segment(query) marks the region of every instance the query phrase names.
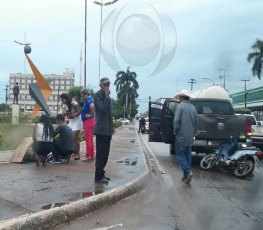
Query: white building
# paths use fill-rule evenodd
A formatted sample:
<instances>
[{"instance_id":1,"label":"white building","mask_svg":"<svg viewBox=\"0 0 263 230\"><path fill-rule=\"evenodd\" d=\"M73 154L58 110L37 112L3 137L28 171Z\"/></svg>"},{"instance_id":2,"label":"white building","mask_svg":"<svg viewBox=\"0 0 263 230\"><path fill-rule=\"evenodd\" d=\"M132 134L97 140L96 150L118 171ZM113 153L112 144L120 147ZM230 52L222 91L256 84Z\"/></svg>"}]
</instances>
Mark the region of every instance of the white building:
<instances>
[{"instance_id":1,"label":"white building","mask_svg":"<svg viewBox=\"0 0 263 230\"><path fill-rule=\"evenodd\" d=\"M8 101L11 107L14 101L13 88L17 81L20 91L18 97L18 103L20 106L20 112L23 114L28 115L32 113L35 103L36 103L30 95L29 92L29 84L37 82L33 74L28 74L16 73L9 75ZM59 95L63 93L67 93L74 85L74 81L75 75L74 71L67 69L62 75L52 74L47 75L43 74L43 77L48 81L50 86L53 90L52 94L49 97L47 103L52 114L54 115L61 111L61 104Z\"/></svg>"}]
</instances>

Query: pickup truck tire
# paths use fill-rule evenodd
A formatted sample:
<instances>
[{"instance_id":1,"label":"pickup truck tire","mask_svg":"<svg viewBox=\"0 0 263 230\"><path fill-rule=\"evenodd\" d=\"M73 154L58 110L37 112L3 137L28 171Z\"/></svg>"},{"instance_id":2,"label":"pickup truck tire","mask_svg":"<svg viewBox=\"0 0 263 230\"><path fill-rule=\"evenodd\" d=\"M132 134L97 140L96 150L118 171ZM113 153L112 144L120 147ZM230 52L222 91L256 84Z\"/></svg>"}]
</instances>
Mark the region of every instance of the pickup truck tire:
<instances>
[{"instance_id":1,"label":"pickup truck tire","mask_svg":"<svg viewBox=\"0 0 263 230\"><path fill-rule=\"evenodd\" d=\"M250 175L254 170L254 162L250 159L246 159L243 165L239 167L236 168L233 173L234 173L235 176L239 178L244 178Z\"/></svg>"},{"instance_id":2,"label":"pickup truck tire","mask_svg":"<svg viewBox=\"0 0 263 230\"><path fill-rule=\"evenodd\" d=\"M209 170L213 168L216 164L217 161L216 156L215 154L209 154L205 156L201 159L200 163L200 167L204 170Z\"/></svg>"},{"instance_id":3,"label":"pickup truck tire","mask_svg":"<svg viewBox=\"0 0 263 230\"><path fill-rule=\"evenodd\" d=\"M171 155L175 155L175 144L170 144L169 146L169 150Z\"/></svg>"}]
</instances>

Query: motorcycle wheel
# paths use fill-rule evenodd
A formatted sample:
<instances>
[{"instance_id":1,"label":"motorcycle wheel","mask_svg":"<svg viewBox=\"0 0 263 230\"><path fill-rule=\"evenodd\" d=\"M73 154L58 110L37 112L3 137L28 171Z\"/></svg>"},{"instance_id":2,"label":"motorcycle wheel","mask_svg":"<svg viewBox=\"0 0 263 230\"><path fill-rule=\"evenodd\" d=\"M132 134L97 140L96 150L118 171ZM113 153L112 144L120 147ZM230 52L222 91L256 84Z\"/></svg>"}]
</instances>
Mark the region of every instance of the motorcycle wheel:
<instances>
[{"instance_id":1,"label":"motorcycle wheel","mask_svg":"<svg viewBox=\"0 0 263 230\"><path fill-rule=\"evenodd\" d=\"M209 154L205 156L201 159L200 163L200 167L204 170L208 170L212 169L215 165L217 161L216 159L216 155L214 154Z\"/></svg>"},{"instance_id":2,"label":"motorcycle wheel","mask_svg":"<svg viewBox=\"0 0 263 230\"><path fill-rule=\"evenodd\" d=\"M236 177L240 178L244 178L250 175L254 170L254 162L252 160L248 159L246 160L245 161L243 165L236 168L235 168L233 172Z\"/></svg>"}]
</instances>

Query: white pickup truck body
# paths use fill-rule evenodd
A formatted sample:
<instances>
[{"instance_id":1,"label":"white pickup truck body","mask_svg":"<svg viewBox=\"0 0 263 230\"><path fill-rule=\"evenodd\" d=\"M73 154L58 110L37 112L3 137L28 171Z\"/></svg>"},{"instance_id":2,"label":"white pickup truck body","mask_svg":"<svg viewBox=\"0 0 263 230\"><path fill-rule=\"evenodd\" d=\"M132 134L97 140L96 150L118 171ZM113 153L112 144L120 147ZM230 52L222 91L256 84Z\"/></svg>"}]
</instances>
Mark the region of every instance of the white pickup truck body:
<instances>
[{"instance_id":1,"label":"white pickup truck body","mask_svg":"<svg viewBox=\"0 0 263 230\"><path fill-rule=\"evenodd\" d=\"M247 118L250 121L251 125L251 135L252 145L257 147L263 150L263 127L260 122L257 121L254 115L250 114L238 114L239 116L243 116Z\"/></svg>"}]
</instances>

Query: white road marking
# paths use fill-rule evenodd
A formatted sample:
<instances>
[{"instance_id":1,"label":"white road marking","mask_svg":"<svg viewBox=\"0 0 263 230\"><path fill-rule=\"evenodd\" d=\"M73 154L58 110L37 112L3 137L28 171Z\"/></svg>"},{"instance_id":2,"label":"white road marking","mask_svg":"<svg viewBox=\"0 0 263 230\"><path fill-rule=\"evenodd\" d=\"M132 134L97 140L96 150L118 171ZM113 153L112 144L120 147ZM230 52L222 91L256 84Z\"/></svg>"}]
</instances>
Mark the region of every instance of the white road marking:
<instances>
[{"instance_id":1,"label":"white road marking","mask_svg":"<svg viewBox=\"0 0 263 230\"><path fill-rule=\"evenodd\" d=\"M92 230L107 230L112 229L116 227L123 227L123 224L121 223L119 224L118 224L106 227L101 228L91 229Z\"/></svg>"}]
</instances>

